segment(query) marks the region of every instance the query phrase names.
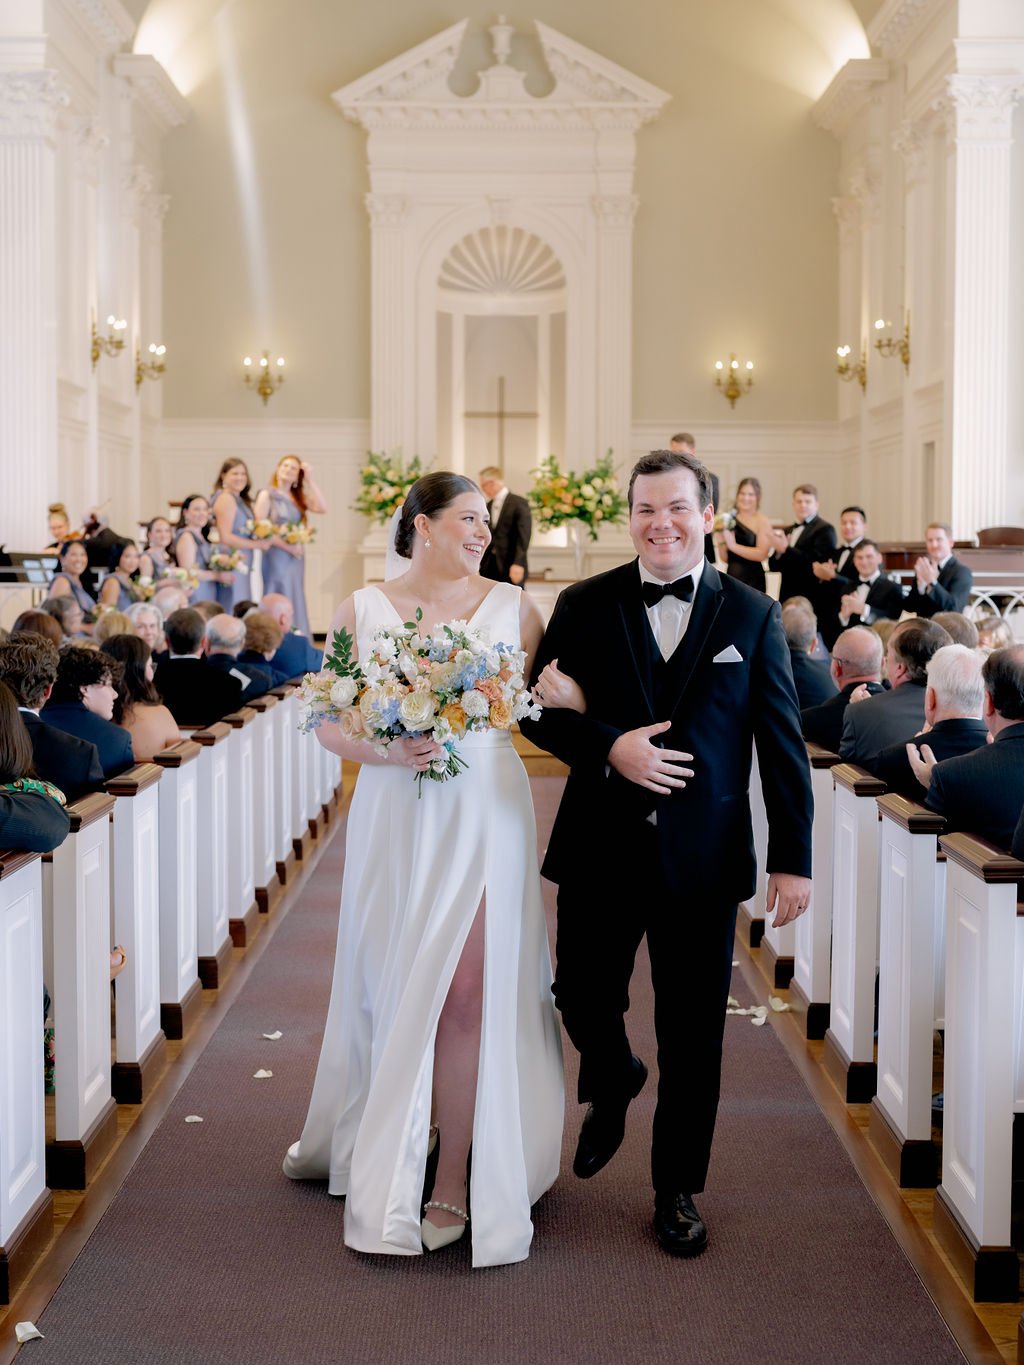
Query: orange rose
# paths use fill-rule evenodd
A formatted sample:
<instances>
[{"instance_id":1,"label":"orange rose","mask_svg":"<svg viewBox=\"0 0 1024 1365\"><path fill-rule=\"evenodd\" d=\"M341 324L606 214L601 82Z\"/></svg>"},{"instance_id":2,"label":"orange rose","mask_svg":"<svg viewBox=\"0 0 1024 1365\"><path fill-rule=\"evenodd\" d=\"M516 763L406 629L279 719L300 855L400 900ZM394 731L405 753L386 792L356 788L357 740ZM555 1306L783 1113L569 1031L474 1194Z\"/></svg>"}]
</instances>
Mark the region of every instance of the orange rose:
<instances>
[{"instance_id":1,"label":"orange rose","mask_svg":"<svg viewBox=\"0 0 1024 1365\"><path fill-rule=\"evenodd\" d=\"M501 688L493 678L486 678L477 682L474 689L480 692L492 703L499 703L502 699Z\"/></svg>"},{"instance_id":2,"label":"orange rose","mask_svg":"<svg viewBox=\"0 0 1024 1365\"><path fill-rule=\"evenodd\" d=\"M491 704L489 714L490 723L495 729L510 730L512 723L512 705L502 699Z\"/></svg>"},{"instance_id":3,"label":"orange rose","mask_svg":"<svg viewBox=\"0 0 1024 1365\"><path fill-rule=\"evenodd\" d=\"M466 731L467 718L463 707L456 703L450 703L441 709L440 718L447 721L455 735L462 736Z\"/></svg>"}]
</instances>

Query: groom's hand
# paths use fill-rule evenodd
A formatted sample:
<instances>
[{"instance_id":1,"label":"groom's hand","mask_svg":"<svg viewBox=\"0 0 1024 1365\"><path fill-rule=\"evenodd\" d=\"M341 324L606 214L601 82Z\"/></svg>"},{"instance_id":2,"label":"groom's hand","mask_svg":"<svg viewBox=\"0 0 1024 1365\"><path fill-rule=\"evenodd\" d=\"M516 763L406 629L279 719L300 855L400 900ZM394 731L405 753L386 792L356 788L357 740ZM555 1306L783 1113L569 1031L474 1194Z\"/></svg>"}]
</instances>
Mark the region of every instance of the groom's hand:
<instances>
[{"instance_id":1,"label":"groom's hand","mask_svg":"<svg viewBox=\"0 0 1024 1365\"><path fill-rule=\"evenodd\" d=\"M810 900L812 884L810 879L797 875L778 872L769 874L767 888L765 913L767 917L775 910L775 918L771 927L779 928L797 918L806 911Z\"/></svg>"},{"instance_id":2,"label":"groom's hand","mask_svg":"<svg viewBox=\"0 0 1024 1365\"><path fill-rule=\"evenodd\" d=\"M672 789L686 787L686 779L693 776L693 771L680 765L693 760L693 754L661 748L652 743L652 738L670 729L672 723L667 721L625 732L614 742L607 756L609 764L626 779L658 794L670 794Z\"/></svg>"}]
</instances>

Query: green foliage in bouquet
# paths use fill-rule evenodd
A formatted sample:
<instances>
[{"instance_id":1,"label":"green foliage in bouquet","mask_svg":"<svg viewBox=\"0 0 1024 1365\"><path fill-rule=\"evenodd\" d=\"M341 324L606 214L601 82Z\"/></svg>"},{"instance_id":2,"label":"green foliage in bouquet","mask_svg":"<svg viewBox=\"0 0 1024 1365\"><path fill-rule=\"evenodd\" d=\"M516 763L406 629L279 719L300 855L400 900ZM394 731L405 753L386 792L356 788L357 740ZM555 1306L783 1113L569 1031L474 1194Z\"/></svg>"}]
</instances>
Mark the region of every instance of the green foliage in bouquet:
<instances>
[{"instance_id":1,"label":"green foliage in bouquet","mask_svg":"<svg viewBox=\"0 0 1024 1365\"><path fill-rule=\"evenodd\" d=\"M411 486L427 470L417 455L406 464L400 452L389 455L383 452L377 453L370 451L360 473L360 486L358 495L352 507L372 521L382 525L386 524L396 509L403 504Z\"/></svg>"},{"instance_id":2,"label":"green foliage in bouquet","mask_svg":"<svg viewBox=\"0 0 1024 1365\"><path fill-rule=\"evenodd\" d=\"M563 472L555 455L549 455L534 472L535 481L527 496L541 529L552 529L575 520L586 526L590 539L597 540L602 525L621 523L626 518L628 507L626 496L620 490L612 462L612 453L612 449L592 467L578 474L574 471Z\"/></svg>"}]
</instances>

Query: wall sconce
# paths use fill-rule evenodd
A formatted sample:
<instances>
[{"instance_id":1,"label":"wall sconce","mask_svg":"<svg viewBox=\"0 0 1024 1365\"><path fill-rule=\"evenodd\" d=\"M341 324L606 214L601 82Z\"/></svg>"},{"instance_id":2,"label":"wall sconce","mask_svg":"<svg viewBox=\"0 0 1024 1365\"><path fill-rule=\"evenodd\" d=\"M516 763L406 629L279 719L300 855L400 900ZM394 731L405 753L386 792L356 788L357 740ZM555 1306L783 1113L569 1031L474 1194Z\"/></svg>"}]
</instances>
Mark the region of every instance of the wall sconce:
<instances>
[{"instance_id":1,"label":"wall sconce","mask_svg":"<svg viewBox=\"0 0 1024 1365\"><path fill-rule=\"evenodd\" d=\"M113 315L109 315L107 319L107 325L110 330L105 337L99 334L94 316L91 325L91 340L90 353L92 366L94 370L102 353L114 357L124 348L125 340L121 334L127 327L127 320L117 318Z\"/></svg>"},{"instance_id":2,"label":"wall sconce","mask_svg":"<svg viewBox=\"0 0 1024 1365\"><path fill-rule=\"evenodd\" d=\"M854 364L850 362L851 346L845 345L837 348L837 357L836 372L843 381L849 382L855 379L859 381L862 390L866 388L867 372L867 349L866 344L862 344L860 361Z\"/></svg>"},{"instance_id":3,"label":"wall sconce","mask_svg":"<svg viewBox=\"0 0 1024 1365\"><path fill-rule=\"evenodd\" d=\"M263 350L262 355L258 362L258 377L254 378L253 367L254 363L251 356L244 357L243 363L244 367L243 380L246 386L254 387L265 405L273 394L284 382L283 368L285 364L284 357L278 356L276 360L276 371L272 371L268 350Z\"/></svg>"},{"instance_id":4,"label":"wall sconce","mask_svg":"<svg viewBox=\"0 0 1024 1365\"><path fill-rule=\"evenodd\" d=\"M895 355L899 355L904 365L905 371L909 372L910 356L910 316L908 311L906 315L904 329L902 337L896 337L891 334L892 323L880 318L874 322L874 327L877 334L889 329L891 335L885 336L876 336L875 347L884 358L890 358Z\"/></svg>"},{"instance_id":5,"label":"wall sconce","mask_svg":"<svg viewBox=\"0 0 1024 1365\"><path fill-rule=\"evenodd\" d=\"M144 378L159 379L164 373L166 369L166 364L163 358L166 353L166 346L151 343L147 349L151 359L144 362L138 344L136 348L135 383L137 389L141 387Z\"/></svg>"},{"instance_id":6,"label":"wall sconce","mask_svg":"<svg viewBox=\"0 0 1024 1365\"><path fill-rule=\"evenodd\" d=\"M714 363L717 373L714 381L715 385L734 409L737 400L753 387L753 362L747 361L743 367L747 373L745 382L741 382L739 375L740 363L731 352L728 365L721 361Z\"/></svg>"}]
</instances>

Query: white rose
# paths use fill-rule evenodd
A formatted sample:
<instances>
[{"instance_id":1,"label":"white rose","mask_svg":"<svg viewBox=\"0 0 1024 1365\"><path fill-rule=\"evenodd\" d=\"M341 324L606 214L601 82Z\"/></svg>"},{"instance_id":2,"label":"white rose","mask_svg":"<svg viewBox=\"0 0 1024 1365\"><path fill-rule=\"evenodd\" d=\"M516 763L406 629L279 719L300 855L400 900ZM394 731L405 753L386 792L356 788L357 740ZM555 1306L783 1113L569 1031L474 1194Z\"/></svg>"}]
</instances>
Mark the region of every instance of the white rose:
<instances>
[{"instance_id":1,"label":"white rose","mask_svg":"<svg viewBox=\"0 0 1024 1365\"><path fill-rule=\"evenodd\" d=\"M415 682L419 674L419 670L417 662L414 656L407 652L403 652L398 659L398 667L400 671L410 683Z\"/></svg>"},{"instance_id":2,"label":"white rose","mask_svg":"<svg viewBox=\"0 0 1024 1365\"><path fill-rule=\"evenodd\" d=\"M466 716L471 719L487 716L489 711L489 702L483 694L475 689L471 689L462 693L461 704Z\"/></svg>"},{"instance_id":3,"label":"white rose","mask_svg":"<svg viewBox=\"0 0 1024 1365\"><path fill-rule=\"evenodd\" d=\"M387 661L392 660L396 657L397 651L397 647L394 641L390 636L383 634L375 639L373 648L375 653L380 660Z\"/></svg>"},{"instance_id":4,"label":"white rose","mask_svg":"<svg viewBox=\"0 0 1024 1365\"><path fill-rule=\"evenodd\" d=\"M377 684L383 679L384 673L381 667L376 661L371 659L365 666L365 677L367 682L372 685Z\"/></svg>"},{"instance_id":5,"label":"white rose","mask_svg":"<svg viewBox=\"0 0 1024 1365\"><path fill-rule=\"evenodd\" d=\"M333 705L340 709L347 707L354 701L358 690L357 684L353 678L347 676L336 679L330 690L330 700Z\"/></svg>"},{"instance_id":6,"label":"white rose","mask_svg":"<svg viewBox=\"0 0 1024 1365\"><path fill-rule=\"evenodd\" d=\"M436 712L436 702L432 694L426 691L415 691L408 694L402 701L399 708L399 716L406 729L410 731L420 731L432 728L434 716Z\"/></svg>"}]
</instances>

